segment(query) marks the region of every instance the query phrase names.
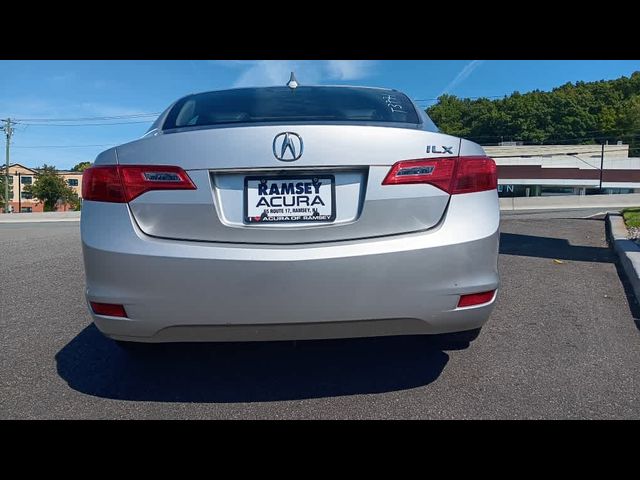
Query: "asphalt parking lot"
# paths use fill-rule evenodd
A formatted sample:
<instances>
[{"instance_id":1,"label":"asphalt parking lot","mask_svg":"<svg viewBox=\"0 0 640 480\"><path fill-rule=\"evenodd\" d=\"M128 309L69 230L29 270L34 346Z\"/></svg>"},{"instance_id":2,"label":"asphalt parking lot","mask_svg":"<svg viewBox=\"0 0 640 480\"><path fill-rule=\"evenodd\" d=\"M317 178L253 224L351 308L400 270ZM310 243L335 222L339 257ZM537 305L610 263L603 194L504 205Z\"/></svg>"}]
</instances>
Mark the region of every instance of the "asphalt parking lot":
<instances>
[{"instance_id":1,"label":"asphalt parking lot","mask_svg":"<svg viewBox=\"0 0 640 480\"><path fill-rule=\"evenodd\" d=\"M502 224L500 267L502 286L495 311L479 338L466 349L444 350L425 337L412 337L276 343L161 345L142 358L129 357L92 326L83 298L84 283L78 223L0 224L0 418L188 418L192 419L375 418L546 418L640 418L640 336L637 307L627 294L613 255L606 245L603 219L547 218L542 214L534 217L504 216Z\"/></svg>"}]
</instances>

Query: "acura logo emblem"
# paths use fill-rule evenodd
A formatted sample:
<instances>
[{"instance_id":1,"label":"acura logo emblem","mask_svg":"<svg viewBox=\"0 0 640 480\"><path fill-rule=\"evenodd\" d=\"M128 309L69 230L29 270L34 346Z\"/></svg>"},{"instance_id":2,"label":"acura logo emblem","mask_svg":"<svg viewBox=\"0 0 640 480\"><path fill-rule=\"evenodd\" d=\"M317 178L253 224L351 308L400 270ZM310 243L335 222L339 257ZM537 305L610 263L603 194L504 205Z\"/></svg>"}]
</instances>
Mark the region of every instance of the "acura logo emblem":
<instances>
[{"instance_id":1,"label":"acura logo emblem","mask_svg":"<svg viewBox=\"0 0 640 480\"><path fill-rule=\"evenodd\" d=\"M279 134L274 138L273 145L273 155L279 160L288 162L298 160L301 156L303 152L303 143L302 139L298 134L291 132L284 132Z\"/></svg>"}]
</instances>

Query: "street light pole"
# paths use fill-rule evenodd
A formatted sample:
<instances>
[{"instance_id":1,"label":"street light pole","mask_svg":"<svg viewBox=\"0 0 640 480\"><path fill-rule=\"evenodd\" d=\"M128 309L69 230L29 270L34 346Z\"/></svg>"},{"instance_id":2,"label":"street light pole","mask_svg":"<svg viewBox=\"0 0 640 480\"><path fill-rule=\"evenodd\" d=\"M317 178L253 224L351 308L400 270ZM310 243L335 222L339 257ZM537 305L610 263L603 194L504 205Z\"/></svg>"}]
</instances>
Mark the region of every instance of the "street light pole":
<instances>
[{"instance_id":1,"label":"street light pole","mask_svg":"<svg viewBox=\"0 0 640 480\"><path fill-rule=\"evenodd\" d=\"M599 193L602 193L603 170L604 153L605 145L604 140L602 144L601 155L600 173L599 184Z\"/></svg>"}]
</instances>

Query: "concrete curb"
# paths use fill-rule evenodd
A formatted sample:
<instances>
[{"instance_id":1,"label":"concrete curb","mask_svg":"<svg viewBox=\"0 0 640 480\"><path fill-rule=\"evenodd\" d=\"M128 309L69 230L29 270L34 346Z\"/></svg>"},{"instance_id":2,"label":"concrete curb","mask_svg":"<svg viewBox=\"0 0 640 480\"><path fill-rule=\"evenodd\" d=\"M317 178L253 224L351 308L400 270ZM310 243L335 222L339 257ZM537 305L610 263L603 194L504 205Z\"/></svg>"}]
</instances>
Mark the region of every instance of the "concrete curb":
<instances>
[{"instance_id":1,"label":"concrete curb","mask_svg":"<svg viewBox=\"0 0 640 480\"><path fill-rule=\"evenodd\" d=\"M601 208L605 210L610 209L617 209L625 207L631 207L640 205L640 194L622 194L618 195L575 195L561 196L539 197L504 197L499 199L500 207L501 211L551 210L578 209Z\"/></svg>"},{"instance_id":2,"label":"concrete curb","mask_svg":"<svg viewBox=\"0 0 640 480\"><path fill-rule=\"evenodd\" d=\"M636 300L640 301L640 246L633 241L627 238L628 234L623 218L620 214L613 214L609 213L606 218L606 230L607 238L611 246L618 256L622 267L632 287Z\"/></svg>"},{"instance_id":3,"label":"concrete curb","mask_svg":"<svg viewBox=\"0 0 640 480\"><path fill-rule=\"evenodd\" d=\"M22 213L0 214L0 225L4 223L28 223L51 222L76 222L80 221L81 211L72 211L70 212L58 212L36 213Z\"/></svg>"}]
</instances>

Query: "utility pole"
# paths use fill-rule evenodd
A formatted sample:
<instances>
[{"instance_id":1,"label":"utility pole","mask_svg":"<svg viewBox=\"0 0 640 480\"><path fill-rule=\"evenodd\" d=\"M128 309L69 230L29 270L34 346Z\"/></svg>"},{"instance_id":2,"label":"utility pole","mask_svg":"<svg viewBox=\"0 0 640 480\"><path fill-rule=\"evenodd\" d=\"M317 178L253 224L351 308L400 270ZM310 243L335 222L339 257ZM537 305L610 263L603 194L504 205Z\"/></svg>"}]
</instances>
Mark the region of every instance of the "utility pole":
<instances>
[{"instance_id":1,"label":"utility pole","mask_svg":"<svg viewBox=\"0 0 640 480\"><path fill-rule=\"evenodd\" d=\"M599 186L599 193L602 193L603 170L604 155L605 145L604 140L602 144L601 155L600 173Z\"/></svg>"},{"instance_id":2,"label":"utility pole","mask_svg":"<svg viewBox=\"0 0 640 480\"><path fill-rule=\"evenodd\" d=\"M13 132L12 122L11 118L3 119L4 125L0 129L5 132L6 140L6 156L5 179L5 213L9 213L10 206L9 191L9 173L10 151L10 143Z\"/></svg>"},{"instance_id":3,"label":"utility pole","mask_svg":"<svg viewBox=\"0 0 640 480\"><path fill-rule=\"evenodd\" d=\"M22 212L21 201L21 173L19 172L15 172L17 173L18 183L18 213L20 213Z\"/></svg>"}]
</instances>

